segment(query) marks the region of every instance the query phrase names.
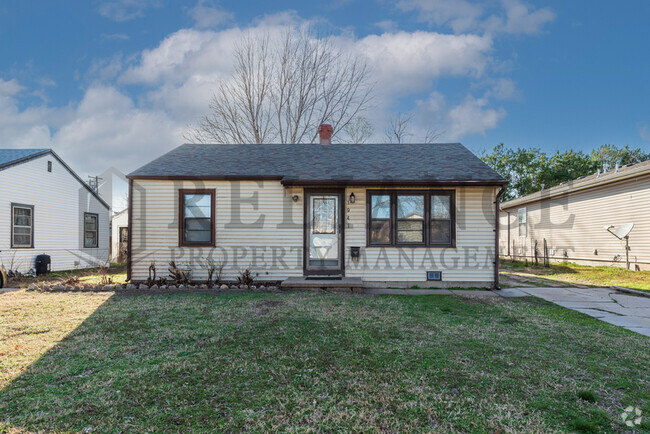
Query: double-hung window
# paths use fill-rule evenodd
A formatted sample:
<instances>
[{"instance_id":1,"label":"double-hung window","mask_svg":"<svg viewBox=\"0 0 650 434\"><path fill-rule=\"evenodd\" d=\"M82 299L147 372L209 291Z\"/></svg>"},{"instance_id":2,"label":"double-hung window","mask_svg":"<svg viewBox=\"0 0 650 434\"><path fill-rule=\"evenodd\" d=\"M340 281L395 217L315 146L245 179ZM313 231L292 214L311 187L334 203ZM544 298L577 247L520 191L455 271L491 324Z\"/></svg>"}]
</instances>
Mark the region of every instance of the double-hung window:
<instances>
[{"instance_id":1,"label":"double-hung window","mask_svg":"<svg viewBox=\"0 0 650 434\"><path fill-rule=\"evenodd\" d=\"M387 194L375 194L370 196L369 229L369 244L376 245L388 245L392 244L391 222L391 196Z\"/></svg>"},{"instance_id":2,"label":"double-hung window","mask_svg":"<svg viewBox=\"0 0 650 434\"><path fill-rule=\"evenodd\" d=\"M12 215L11 248L34 248L34 243L33 239L34 231L34 220L33 222L34 207L30 205L12 204L11 205Z\"/></svg>"},{"instance_id":3,"label":"double-hung window","mask_svg":"<svg viewBox=\"0 0 650 434\"><path fill-rule=\"evenodd\" d=\"M215 190L196 190L180 189L180 230L179 242L180 246L214 246L215 234Z\"/></svg>"},{"instance_id":4,"label":"double-hung window","mask_svg":"<svg viewBox=\"0 0 650 434\"><path fill-rule=\"evenodd\" d=\"M522 208L518 209L518 233L519 237L526 237L527 235L527 213L526 208Z\"/></svg>"},{"instance_id":5,"label":"double-hung window","mask_svg":"<svg viewBox=\"0 0 650 434\"><path fill-rule=\"evenodd\" d=\"M98 215L93 213L84 213L84 248L98 248Z\"/></svg>"},{"instance_id":6,"label":"double-hung window","mask_svg":"<svg viewBox=\"0 0 650 434\"><path fill-rule=\"evenodd\" d=\"M455 246L455 194L453 190L396 191L368 191L368 221L367 246L417 246L450 247Z\"/></svg>"},{"instance_id":7,"label":"double-hung window","mask_svg":"<svg viewBox=\"0 0 650 434\"><path fill-rule=\"evenodd\" d=\"M397 244L425 244L425 195L414 195L396 194L397 218L397 226L396 230L397 234L396 241Z\"/></svg>"}]
</instances>

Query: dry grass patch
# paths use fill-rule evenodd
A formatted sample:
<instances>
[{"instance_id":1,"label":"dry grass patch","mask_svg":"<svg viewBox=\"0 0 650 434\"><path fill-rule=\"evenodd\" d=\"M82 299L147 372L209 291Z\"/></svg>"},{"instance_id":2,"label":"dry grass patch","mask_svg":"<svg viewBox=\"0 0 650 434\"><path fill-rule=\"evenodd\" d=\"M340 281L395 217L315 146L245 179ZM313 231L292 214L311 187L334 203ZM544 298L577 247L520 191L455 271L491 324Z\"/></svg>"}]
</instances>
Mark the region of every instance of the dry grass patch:
<instances>
[{"instance_id":1,"label":"dry grass patch","mask_svg":"<svg viewBox=\"0 0 650 434\"><path fill-rule=\"evenodd\" d=\"M107 293L41 294L37 295L21 290L0 295L0 388L4 387L44 353L53 347L69 334L82 324L85 319L107 300L113 294Z\"/></svg>"},{"instance_id":2,"label":"dry grass patch","mask_svg":"<svg viewBox=\"0 0 650 434\"><path fill-rule=\"evenodd\" d=\"M502 274L506 279L519 276L529 281L529 285L554 285L560 283L565 283L569 285L582 285L606 287L611 286L619 286L650 291L650 271L636 271L628 270L622 267L608 266L585 266L568 262L558 263L552 263L548 268L540 265L527 264L523 262L502 261L500 265ZM509 279L508 286L517 286L522 282Z\"/></svg>"}]
</instances>

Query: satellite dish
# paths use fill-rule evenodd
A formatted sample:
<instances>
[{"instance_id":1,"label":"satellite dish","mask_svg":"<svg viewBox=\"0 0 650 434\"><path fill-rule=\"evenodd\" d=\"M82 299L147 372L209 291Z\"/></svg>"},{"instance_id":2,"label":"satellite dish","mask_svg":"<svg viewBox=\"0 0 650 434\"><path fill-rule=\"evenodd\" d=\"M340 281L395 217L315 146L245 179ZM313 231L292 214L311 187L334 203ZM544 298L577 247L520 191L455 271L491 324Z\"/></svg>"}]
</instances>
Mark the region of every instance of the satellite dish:
<instances>
[{"instance_id":1,"label":"satellite dish","mask_svg":"<svg viewBox=\"0 0 650 434\"><path fill-rule=\"evenodd\" d=\"M629 244L629 234L632 230L634 226L634 223L627 223L619 226L616 230L611 230L615 227L613 225L605 226L605 229L621 240L625 239L626 261L626 266L629 271L630 267L629 254L630 249Z\"/></svg>"},{"instance_id":2,"label":"satellite dish","mask_svg":"<svg viewBox=\"0 0 650 434\"><path fill-rule=\"evenodd\" d=\"M633 228L634 227L634 223L627 223L619 226L616 230L612 231L610 230L611 233L621 240L627 237Z\"/></svg>"}]
</instances>

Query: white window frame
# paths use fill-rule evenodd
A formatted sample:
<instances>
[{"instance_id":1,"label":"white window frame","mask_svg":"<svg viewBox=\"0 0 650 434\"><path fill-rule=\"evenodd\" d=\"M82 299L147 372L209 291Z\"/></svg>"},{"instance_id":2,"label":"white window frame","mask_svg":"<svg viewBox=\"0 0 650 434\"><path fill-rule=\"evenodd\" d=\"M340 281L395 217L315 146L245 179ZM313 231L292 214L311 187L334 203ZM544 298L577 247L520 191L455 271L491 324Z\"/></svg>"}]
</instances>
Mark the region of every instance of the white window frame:
<instances>
[{"instance_id":1,"label":"white window frame","mask_svg":"<svg viewBox=\"0 0 650 434\"><path fill-rule=\"evenodd\" d=\"M523 237L523 238L527 237L527 210L524 206L524 208L519 208L518 211L517 215L518 229L518 233L519 237ZM523 225L523 235L522 232L522 223Z\"/></svg>"},{"instance_id":2,"label":"white window frame","mask_svg":"<svg viewBox=\"0 0 650 434\"><path fill-rule=\"evenodd\" d=\"M11 203L11 248L25 249L34 248L34 206L14 203ZM15 213L14 215L16 209L26 209L30 211L30 225L26 226L19 225L15 225ZM15 243L15 235L14 228L30 228L30 242L27 244L19 244ZM27 235L25 234L19 234L22 235Z\"/></svg>"}]
</instances>

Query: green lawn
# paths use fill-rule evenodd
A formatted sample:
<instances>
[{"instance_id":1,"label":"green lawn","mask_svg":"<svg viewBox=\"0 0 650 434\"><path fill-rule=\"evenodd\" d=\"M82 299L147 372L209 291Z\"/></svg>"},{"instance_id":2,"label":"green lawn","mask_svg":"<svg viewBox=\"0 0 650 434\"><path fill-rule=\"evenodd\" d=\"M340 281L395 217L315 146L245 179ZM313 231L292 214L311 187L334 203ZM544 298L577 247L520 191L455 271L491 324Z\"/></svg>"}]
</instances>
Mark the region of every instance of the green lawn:
<instances>
[{"instance_id":1,"label":"green lawn","mask_svg":"<svg viewBox=\"0 0 650 434\"><path fill-rule=\"evenodd\" d=\"M503 260L500 264L502 274L507 278L512 275L528 278L534 284L547 285L551 283L557 283L578 284L592 286L619 286L643 290L650 290L650 271L632 271L621 267L607 266L591 266L579 265L571 262L551 263L549 267L544 267L540 265L527 264L523 262L515 262ZM518 282L514 282L515 287Z\"/></svg>"},{"instance_id":2,"label":"green lawn","mask_svg":"<svg viewBox=\"0 0 650 434\"><path fill-rule=\"evenodd\" d=\"M472 432L625 431L620 415L626 405L640 406L645 416L640 430L650 430L650 339L539 300L446 296L364 296L305 293L273 294L194 294L129 296L100 293L40 293L21 291L0 295L0 432L7 431L192 431L457 431Z\"/></svg>"}]
</instances>

